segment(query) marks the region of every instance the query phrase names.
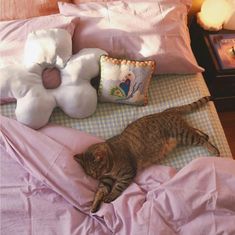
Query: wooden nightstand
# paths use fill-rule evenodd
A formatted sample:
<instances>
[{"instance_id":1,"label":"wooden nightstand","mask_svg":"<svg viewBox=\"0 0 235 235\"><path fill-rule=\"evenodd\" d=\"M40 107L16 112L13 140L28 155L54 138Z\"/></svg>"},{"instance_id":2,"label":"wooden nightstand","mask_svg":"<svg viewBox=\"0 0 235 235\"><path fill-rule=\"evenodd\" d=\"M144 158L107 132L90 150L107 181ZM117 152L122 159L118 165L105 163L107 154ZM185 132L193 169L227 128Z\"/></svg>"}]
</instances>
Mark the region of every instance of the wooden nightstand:
<instances>
[{"instance_id":1,"label":"wooden nightstand","mask_svg":"<svg viewBox=\"0 0 235 235\"><path fill-rule=\"evenodd\" d=\"M205 72L202 73L212 96L216 99L215 104L218 111L228 111L235 110L235 68L227 69L223 69L220 64L218 58L216 54L209 38L209 35L217 35L222 33L225 34L235 34L235 31L227 30L221 30L216 32L212 32L204 30L197 24L195 18L191 23L190 27L191 44L193 52L197 60L198 64L204 68Z\"/></svg>"}]
</instances>

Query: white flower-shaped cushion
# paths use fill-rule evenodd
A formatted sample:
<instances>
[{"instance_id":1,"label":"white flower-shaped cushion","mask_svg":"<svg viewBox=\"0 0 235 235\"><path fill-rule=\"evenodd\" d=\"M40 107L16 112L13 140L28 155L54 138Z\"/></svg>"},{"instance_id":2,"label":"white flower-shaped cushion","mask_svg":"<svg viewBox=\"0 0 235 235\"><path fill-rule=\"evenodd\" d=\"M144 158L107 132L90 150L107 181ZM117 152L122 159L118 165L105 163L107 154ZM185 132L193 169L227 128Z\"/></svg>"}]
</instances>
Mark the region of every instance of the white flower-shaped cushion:
<instances>
[{"instance_id":1,"label":"white flower-shaped cushion","mask_svg":"<svg viewBox=\"0 0 235 235\"><path fill-rule=\"evenodd\" d=\"M97 48L89 48L81 50L78 54L72 55L72 42L71 37L68 32L62 29L50 29L48 30L41 30L30 33L26 42L25 49L25 53L22 65L11 65L0 70L0 93L2 98L13 97L17 99L17 104L15 112L17 120L30 127L37 129L45 125L48 121L53 110L56 106L60 107L68 116L75 118L83 118L92 115L96 109L97 103L97 95L96 90L90 85L90 80L99 75L99 61L101 55L108 54L104 51ZM50 69L54 74L59 75L60 79L56 86L45 86L43 78L45 76L48 84L54 79L50 75Z\"/></svg>"}]
</instances>

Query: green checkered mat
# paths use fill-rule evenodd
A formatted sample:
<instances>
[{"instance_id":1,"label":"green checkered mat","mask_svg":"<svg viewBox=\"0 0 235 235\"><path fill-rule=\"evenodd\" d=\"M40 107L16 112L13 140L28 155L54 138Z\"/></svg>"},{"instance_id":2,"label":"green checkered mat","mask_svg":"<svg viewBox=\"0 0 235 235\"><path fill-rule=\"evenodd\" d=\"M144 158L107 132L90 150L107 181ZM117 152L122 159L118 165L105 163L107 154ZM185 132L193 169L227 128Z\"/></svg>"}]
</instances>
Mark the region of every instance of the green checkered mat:
<instances>
[{"instance_id":1,"label":"green checkered mat","mask_svg":"<svg viewBox=\"0 0 235 235\"><path fill-rule=\"evenodd\" d=\"M202 97L209 95L209 92L201 74L194 75L160 75L153 78L150 85L149 92L148 105L144 106L137 106L109 103L98 103L96 111L92 116L84 119L73 119L64 114L59 108L55 109L51 117L50 122L81 130L106 139L120 133L126 126L128 124L140 117L153 113L162 111L167 108L190 103L197 100ZM185 118L190 124L199 129L200 129L209 135L212 143L218 147L223 157L232 157L231 153L216 111L213 103L209 101L209 104L197 111L193 113L186 115ZM204 147L179 147L159 163L161 164L172 166L179 169L181 168L193 159L200 156L209 156L210 154ZM15 104L1 105L1 114L10 117L14 117Z\"/></svg>"}]
</instances>

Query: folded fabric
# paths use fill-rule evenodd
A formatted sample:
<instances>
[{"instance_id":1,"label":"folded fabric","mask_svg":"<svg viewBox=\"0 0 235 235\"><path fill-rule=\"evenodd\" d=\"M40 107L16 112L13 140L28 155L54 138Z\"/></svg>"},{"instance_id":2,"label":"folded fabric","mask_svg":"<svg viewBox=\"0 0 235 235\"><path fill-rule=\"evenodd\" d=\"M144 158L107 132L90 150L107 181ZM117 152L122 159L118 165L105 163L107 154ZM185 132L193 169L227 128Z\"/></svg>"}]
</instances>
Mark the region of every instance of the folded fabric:
<instances>
[{"instance_id":1,"label":"folded fabric","mask_svg":"<svg viewBox=\"0 0 235 235\"><path fill-rule=\"evenodd\" d=\"M31 228L35 232L47 234L60 231L60 234L147 234L160 235L165 234L174 235L179 234L186 235L190 234L194 235L203 234L211 235L218 234L235 234L234 224L235 218L235 160L223 158L204 157L193 161L178 172L170 167L155 165L138 174L134 181L118 199L108 204L102 204L101 209L95 214L90 215L89 210L98 182L85 175L82 169L73 159L73 154L82 151L91 144L102 140L87 134L71 129L55 126L47 126L39 132L26 127L16 121L1 116L1 157L1 166L3 163L1 174L1 188L3 203L1 203L2 219L4 225L1 229L3 234L17 234L21 233L30 234ZM17 177L13 177L17 167L21 174ZM6 156L9 156L19 163L15 165ZM80 210L73 210L71 206L78 208ZM19 201L13 200L17 195ZM13 223L20 226L12 226ZM43 207L48 204L48 208ZM79 219L79 222L73 219Z\"/></svg>"},{"instance_id":2,"label":"folded fabric","mask_svg":"<svg viewBox=\"0 0 235 235\"><path fill-rule=\"evenodd\" d=\"M0 146L0 178L1 182L0 186L1 198L1 234L19 234L30 235L32 232L40 234L87 234L88 232L102 234L110 234L109 230L97 220L86 215L85 211L89 212L89 206L85 206L92 200L92 196L96 187L96 183L93 179L88 179L79 166L73 159L74 152L81 152L91 144L102 141L100 138L94 137L86 133L67 128L51 125L36 131L25 126L16 121L0 116L0 127L1 131ZM54 169L55 165L59 166ZM80 212L77 208L81 208Z\"/></svg>"}]
</instances>

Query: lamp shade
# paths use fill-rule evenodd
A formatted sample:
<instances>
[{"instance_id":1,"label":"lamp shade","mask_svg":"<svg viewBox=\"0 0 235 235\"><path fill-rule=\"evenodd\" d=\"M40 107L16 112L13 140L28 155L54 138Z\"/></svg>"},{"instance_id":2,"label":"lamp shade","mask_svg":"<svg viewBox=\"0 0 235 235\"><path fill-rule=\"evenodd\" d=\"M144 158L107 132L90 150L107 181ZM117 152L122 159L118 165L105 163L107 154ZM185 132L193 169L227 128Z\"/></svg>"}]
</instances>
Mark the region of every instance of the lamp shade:
<instances>
[{"instance_id":1,"label":"lamp shade","mask_svg":"<svg viewBox=\"0 0 235 235\"><path fill-rule=\"evenodd\" d=\"M235 29L235 0L205 0L202 5L201 7L201 11L198 13L197 18L199 24L205 29L214 31L222 29L222 28Z\"/></svg>"}]
</instances>

